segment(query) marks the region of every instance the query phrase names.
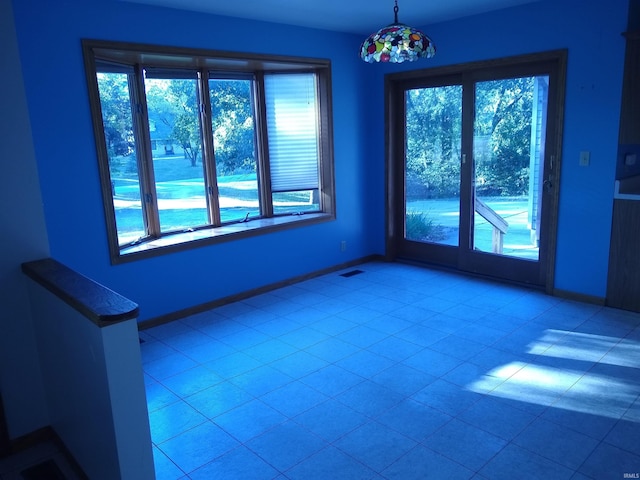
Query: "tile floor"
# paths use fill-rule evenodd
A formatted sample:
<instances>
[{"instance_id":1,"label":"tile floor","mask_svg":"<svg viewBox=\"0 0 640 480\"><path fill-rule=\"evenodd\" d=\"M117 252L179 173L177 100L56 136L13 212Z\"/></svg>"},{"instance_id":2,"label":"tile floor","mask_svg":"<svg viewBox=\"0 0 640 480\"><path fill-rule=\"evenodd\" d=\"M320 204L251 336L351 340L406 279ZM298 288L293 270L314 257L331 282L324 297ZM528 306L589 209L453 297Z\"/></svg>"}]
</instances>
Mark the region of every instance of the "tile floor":
<instances>
[{"instance_id":1,"label":"tile floor","mask_svg":"<svg viewBox=\"0 0 640 480\"><path fill-rule=\"evenodd\" d=\"M357 267L362 273L347 278L336 272L141 332L144 369L157 479L322 479L510 479L519 478L570 479L608 479L637 478L640 471L640 315L551 297L535 291L408 265L371 262Z\"/></svg>"}]
</instances>

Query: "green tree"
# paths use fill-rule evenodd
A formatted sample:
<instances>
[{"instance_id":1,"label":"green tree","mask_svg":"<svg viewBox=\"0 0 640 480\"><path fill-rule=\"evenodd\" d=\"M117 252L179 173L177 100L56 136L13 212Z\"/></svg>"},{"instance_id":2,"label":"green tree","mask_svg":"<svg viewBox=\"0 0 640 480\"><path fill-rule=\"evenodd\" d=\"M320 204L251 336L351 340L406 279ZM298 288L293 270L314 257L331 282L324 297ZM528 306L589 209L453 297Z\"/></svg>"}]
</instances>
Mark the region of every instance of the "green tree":
<instances>
[{"instance_id":1,"label":"green tree","mask_svg":"<svg viewBox=\"0 0 640 480\"><path fill-rule=\"evenodd\" d=\"M483 179L484 185L476 187L486 195L525 195L528 188L529 174L533 89L533 77L524 77L480 83L476 91L476 106L475 139L487 139L487 149L475 154L476 176Z\"/></svg>"},{"instance_id":2,"label":"green tree","mask_svg":"<svg viewBox=\"0 0 640 480\"><path fill-rule=\"evenodd\" d=\"M145 78L145 89L149 120L156 129L168 130L168 138L162 139L177 143L183 150L185 156L189 161L191 166L196 166L200 159L202 147L200 131L198 92L197 80L193 79L167 79Z\"/></svg>"},{"instance_id":3,"label":"green tree","mask_svg":"<svg viewBox=\"0 0 640 480\"><path fill-rule=\"evenodd\" d=\"M133 154L135 147L131 106L128 81L128 75L124 73L98 73L97 78L101 103L102 117L109 163L112 177L121 171L127 162L122 158Z\"/></svg>"},{"instance_id":4,"label":"green tree","mask_svg":"<svg viewBox=\"0 0 640 480\"><path fill-rule=\"evenodd\" d=\"M420 198L431 197L451 197L459 194L461 115L461 86L409 90L406 95L406 135L407 141L406 150L407 196Z\"/></svg>"},{"instance_id":5,"label":"green tree","mask_svg":"<svg viewBox=\"0 0 640 480\"><path fill-rule=\"evenodd\" d=\"M254 134L252 99L252 82L248 80L227 80L213 79L209 84L211 101L214 148L218 175L251 172L255 171ZM202 145L199 115L198 89L196 80L186 79L146 79L146 93L150 120L164 126L170 132L169 139L180 145L192 166L196 166L201 159Z\"/></svg>"},{"instance_id":6,"label":"green tree","mask_svg":"<svg viewBox=\"0 0 640 480\"><path fill-rule=\"evenodd\" d=\"M533 91L533 77L526 77L478 83L475 94L474 160L478 182L476 188L484 195L524 195L528 189ZM406 183L407 195L411 198L450 197L459 195L462 87L454 85L438 87L413 89L406 92Z\"/></svg>"},{"instance_id":7,"label":"green tree","mask_svg":"<svg viewBox=\"0 0 640 480\"><path fill-rule=\"evenodd\" d=\"M190 160L191 166L196 166L200 156L202 146L201 141L201 134L198 109L197 93L197 82L194 80L178 80L174 79L170 81L168 92L169 94L169 100L175 109L175 121L173 128L172 137L179 143L183 150L186 158Z\"/></svg>"},{"instance_id":8,"label":"green tree","mask_svg":"<svg viewBox=\"0 0 640 480\"><path fill-rule=\"evenodd\" d=\"M212 79L209 84L211 101L214 148L218 176L242 173L252 173L256 171L253 106L253 81L246 79ZM149 123L152 139L180 145L191 166L197 166L202 157L202 141L198 95L198 83L196 79L158 78L148 75L145 79L145 93ZM135 143L131 103L129 91L129 76L125 73L99 73L98 78L105 133L112 177L137 164L128 157L135 151Z\"/></svg>"},{"instance_id":9,"label":"green tree","mask_svg":"<svg viewBox=\"0 0 640 480\"><path fill-rule=\"evenodd\" d=\"M216 79L210 81L210 90L212 110L212 120L215 156L218 175L224 175L255 172L256 168L254 140L254 125L251 88L253 83L249 80L224 80Z\"/></svg>"}]
</instances>

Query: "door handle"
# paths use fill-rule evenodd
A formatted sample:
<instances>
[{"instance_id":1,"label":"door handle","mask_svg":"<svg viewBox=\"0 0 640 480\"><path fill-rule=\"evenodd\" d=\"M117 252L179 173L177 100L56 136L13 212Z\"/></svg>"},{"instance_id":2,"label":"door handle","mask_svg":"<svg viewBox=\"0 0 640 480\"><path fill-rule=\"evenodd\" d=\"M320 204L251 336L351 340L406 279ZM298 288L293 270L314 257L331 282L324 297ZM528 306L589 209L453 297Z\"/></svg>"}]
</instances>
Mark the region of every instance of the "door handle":
<instances>
[{"instance_id":1,"label":"door handle","mask_svg":"<svg viewBox=\"0 0 640 480\"><path fill-rule=\"evenodd\" d=\"M549 191L553 188L553 183L551 177L551 175L549 175L548 178L543 181L543 185L544 189L548 192Z\"/></svg>"}]
</instances>

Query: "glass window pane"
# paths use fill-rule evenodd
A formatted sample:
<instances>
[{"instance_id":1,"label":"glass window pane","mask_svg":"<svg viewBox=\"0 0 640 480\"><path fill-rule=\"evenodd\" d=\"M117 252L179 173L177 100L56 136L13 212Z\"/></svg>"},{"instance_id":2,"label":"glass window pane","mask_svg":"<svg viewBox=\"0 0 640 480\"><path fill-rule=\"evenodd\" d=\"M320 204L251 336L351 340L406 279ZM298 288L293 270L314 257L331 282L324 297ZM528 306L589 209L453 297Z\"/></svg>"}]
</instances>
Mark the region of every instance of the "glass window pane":
<instances>
[{"instance_id":1,"label":"glass window pane","mask_svg":"<svg viewBox=\"0 0 640 480\"><path fill-rule=\"evenodd\" d=\"M140 192L140 185L133 125L129 85L129 75L126 73L98 72L97 77L100 99L103 125L109 162L110 181L115 213L116 227L119 245L126 245L146 235L144 217Z\"/></svg>"},{"instance_id":2,"label":"glass window pane","mask_svg":"<svg viewBox=\"0 0 640 480\"><path fill-rule=\"evenodd\" d=\"M209 219L202 158L202 146L200 122L198 107L198 83L196 78L167 78L166 73L160 78L152 78L148 73L145 77L145 87L148 108L149 128L152 145L152 155L161 231L165 232L188 229L209 224Z\"/></svg>"},{"instance_id":3,"label":"glass window pane","mask_svg":"<svg viewBox=\"0 0 640 480\"><path fill-rule=\"evenodd\" d=\"M316 212L320 210L319 195L317 188L312 190L306 190L286 192L274 192L272 196L273 202L273 209L276 214L287 214L311 212Z\"/></svg>"},{"instance_id":4,"label":"glass window pane","mask_svg":"<svg viewBox=\"0 0 640 480\"><path fill-rule=\"evenodd\" d=\"M212 113L212 125L221 221L223 223L261 216L259 201L256 158L255 151L255 127L253 101L253 81L244 79L210 79L209 84Z\"/></svg>"},{"instance_id":5,"label":"glass window pane","mask_svg":"<svg viewBox=\"0 0 640 480\"><path fill-rule=\"evenodd\" d=\"M462 87L457 85L406 90L405 99L406 110L405 129L406 142L405 149L405 239L413 241L435 243L445 245L458 246L459 242L461 132L462 118Z\"/></svg>"},{"instance_id":6,"label":"glass window pane","mask_svg":"<svg viewBox=\"0 0 640 480\"><path fill-rule=\"evenodd\" d=\"M319 188L318 171L319 167L318 154L318 116L315 79L315 74L274 74L265 76L265 89L270 170L272 192L312 191ZM274 199L274 213L286 213L287 209L281 209Z\"/></svg>"},{"instance_id":7,"label":"glass window pane","mask_svg":"<svg viewBox=\"0 0 640 480\"><path fill-rule=\"evenodd\" d=\"M541 178L544 165L544 151L548 82L548 76L512 78L476 83L476 106L474 126L475 194L474 201L475 205L473 246L476 250L537 261L539 254L538 244L540 229L539 217L541 204L542 186Z\"/></svg>"}]
</instances>

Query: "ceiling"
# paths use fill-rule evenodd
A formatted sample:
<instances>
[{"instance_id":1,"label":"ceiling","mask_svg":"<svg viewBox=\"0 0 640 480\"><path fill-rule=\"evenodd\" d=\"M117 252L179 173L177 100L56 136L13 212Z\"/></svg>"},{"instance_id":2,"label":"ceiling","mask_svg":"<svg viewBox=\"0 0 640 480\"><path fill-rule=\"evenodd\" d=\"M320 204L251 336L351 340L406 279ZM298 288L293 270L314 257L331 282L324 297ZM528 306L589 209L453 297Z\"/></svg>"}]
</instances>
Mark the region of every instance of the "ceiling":
<instances>
[{"instance_id":1,"label":"ceiling","mask_svg":"<svg viewBox=\"0 0 640 480\"><path fill-rule=\"evenodd\" d=\"M131 2L250 19L367 35L381 27L393 22L393 0L321 0L120 0ZM534 2L538 0L399 0L399 21L414 26L421 26L523 4Z\"/></svg>"}]
</instances>

